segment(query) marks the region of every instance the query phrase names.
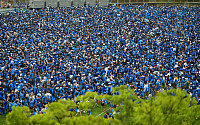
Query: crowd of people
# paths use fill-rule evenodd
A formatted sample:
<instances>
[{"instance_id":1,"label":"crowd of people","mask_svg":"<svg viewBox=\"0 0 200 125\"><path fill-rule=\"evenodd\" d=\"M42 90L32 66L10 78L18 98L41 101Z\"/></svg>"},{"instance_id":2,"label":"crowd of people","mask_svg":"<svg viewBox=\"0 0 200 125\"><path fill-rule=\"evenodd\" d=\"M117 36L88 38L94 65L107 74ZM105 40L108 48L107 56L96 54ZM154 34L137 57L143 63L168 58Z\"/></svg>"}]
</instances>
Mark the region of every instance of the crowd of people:
<instances>
[{"instance_id":1,"label":"crowd of people","mask_svg":"<svg viewBox=\"0 0 200 125\"><path fill-rule=\"evenodd\" d=\"M200 60L199 56L200 52L200 8L177 6L164 6L160 7L148 6L139 6L127 5L129 6L111 7L83 7L61 8L51 8L45 9L24 11L20 10L13 13L0 14L0 110L1 114L5 113L12 110L12 106L28 106L34 111L41 111L45 105L60 99L69 99L74 100L75 97L82 95L89 91L96 92L99 94L112 94L111 88L122 85L135 89L136 94L142 98L146 98L166 89L175 88L180 88L185 90L198 101L200 98L200 92L199 88L200 76Z\"/></svg>"}]
</instances>

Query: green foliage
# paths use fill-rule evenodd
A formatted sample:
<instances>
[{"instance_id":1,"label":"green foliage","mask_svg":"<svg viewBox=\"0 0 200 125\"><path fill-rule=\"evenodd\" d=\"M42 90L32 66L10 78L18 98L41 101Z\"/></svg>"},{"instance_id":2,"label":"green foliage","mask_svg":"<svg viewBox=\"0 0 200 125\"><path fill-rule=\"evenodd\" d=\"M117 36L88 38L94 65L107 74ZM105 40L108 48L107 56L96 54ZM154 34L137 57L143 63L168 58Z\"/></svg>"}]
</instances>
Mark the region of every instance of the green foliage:
<instances>
[{"instance_id":1,"label":"green foliage","mask_svg":"<svg viewBox=\"0 0 200 125\"><path fill-rule=\"evenodd\" d=\"M7 115L7 120L6 118L7 125L25 125L25 124L29 123L29 121L28 116L29 116L31 115L30 110L29 108L24 106L22 107L17 107L13 106L12 109L14 110Z\"/></svg>"},{"instance_id":2,"label":"green foliage","mask_svg":"<svg viewBox=\"0 0 200 125\"><path fill-rule=\"evenodd\" d=\"M104 98L104 96L103 95L99 95L95 97L95 99L100 100Z\"/></svg>"},{"instance_id":3,"label":"green foliage","mask_svg":"<svg viewBox=\"0 0 200 125\"><path fill-rule=\"evenodd\" d=\"M83 116L79 117L67 118L65 118L63 123L66 125L110 125L112 124L112 120L110 120L104 119L100 117L88 116Z\"/></svg>"},{"instance_id":4,"label":"green foliage","mask_svg":"<svg viewBox=\"0 0 200 125\"><path fill-rule=\"evenodd\" d=\"M52 124L53 125L54 123L55 122L51 120L51 117L50 115L46 114L36 114L38 115L34 115L29 118L30 122L30 124L35 125L36 124L47 125L47 124L51 125ZM48 119L49 117L50 119Z\"/></svg>"},{"instance_id":5,"label":"green foliage","mask_svg":"<svg viewBox=\"0 0 200 125\"><path fill-rule=\"evenodd\" d=\"M90 106L90 102L80 102L79 105L79 109L82 110L87 111Z\"/></svg>"},{"instance_id":6,"label":"green foliage","mask_svg":"<svg viewBox=\"0 0 200 125\"><path fill-rule=\"evenodd\" d=\"M5 115L0 115L0 125L6 125L6 119Z\"/></svg>"},{"instance_id":7,"label":"green foliage","mask_svg":"<svg viewBox=\"0 0 200 125\"><path fill-rule=\"evenodd\" d=\"M98 94L95 92L87 92L85 95L79 96L75 98L75 101L79 101L78 106L79 104L79 109L82 110L87 111L89 107L90 108L93 109L93 108L95 104L95 96L96 98Z\"/></svg>"},{"instance_id":8,"label":"green foliage","mask_svg":"<svg viewBox=\"0 0 200 125\"><path fill-rule=\"evenodd\" d=\"M136 94L135 96L134 91L129 88L126 88L128 87L124 85L124 86L117 87L112 89L113 92L119 92L120 94L121 95L116 95L112 96L111 100L112 104L113 104L117 105L117 109L116 107L115 111L120 111L120 114L115 115L115 119L116 118L120 120L122 124L134 124L133 109L133 108L135 104L135 102L133 101L136 97Z\"/></svg>"},{"instance_id":9,"label":"green foliage","mask_svg":"<svg viewBox=\"0 0 200 125\"><path fill-rule=\"evenodd\" d=\"M146 99L137 98L137 97L131 89L126 86L120 86L120 87L112 89L113 93L119 92L121 94L112 96L110 95L98 95L94 92L89 92L82 96L76 97L74 100L79 102L77 105L74 101L66 100L59 100L58 102L54 102L48 105L45 114L40 114L29 117L30 111L28 107L13 107L13 111L7 115L7 121L8 125L30 124L31 125L39 124L46 125L58 125L62 124L71 125L106 125L134 125L132 124L141 125L171 125L169 124L178 125L184 124L191 125L199 124L200 118L200 111L199 113L200 106L195 104L197 103L195 99L186 94L186 92L179 89L173 89L164 91L159 93L154 97ZM68 110L79 106L80 110L86 111L90 108L91 111L95 106L95 100L106 99L112 104L116 105L115 111L120 111L120 114L115 114L115 119L103 119L103 117L86 116L74 117L72 112Z\"/></svg>"},{"instance_id":10,"label":"green foliage","mask_svg":"<svg viewBox=\"0 0 200 125\"><path fill-rule=\"evenodd\" d=\"M94 96L95 98L98 94L95 92L88 92L83 96L85 100L86 99L89 99L87 98L94 99Z\"/></svg>"},{"instance_id":11,"label":"green foliage","mask_svg":"<svg viewBox=\"0 0 200 125\"><path fill-rule=\"evenodd\" d=\"M156 98L151 98L147 100L141 100L141 102L139 105L135 105L134 110L134 115L135 123L138 124L146 124L161 125L159 124L166 125L172 124L174 125L187 124L191 124L191 125L195 124L198 119L199 121L199 116L200 114L197 109L200 108L198 104L197 106L195 100L191 98L183 91L179 89L172 89L157 94ZM190 107L191 103L192 104L194 105Z\"/></svg>"}]
</instances>

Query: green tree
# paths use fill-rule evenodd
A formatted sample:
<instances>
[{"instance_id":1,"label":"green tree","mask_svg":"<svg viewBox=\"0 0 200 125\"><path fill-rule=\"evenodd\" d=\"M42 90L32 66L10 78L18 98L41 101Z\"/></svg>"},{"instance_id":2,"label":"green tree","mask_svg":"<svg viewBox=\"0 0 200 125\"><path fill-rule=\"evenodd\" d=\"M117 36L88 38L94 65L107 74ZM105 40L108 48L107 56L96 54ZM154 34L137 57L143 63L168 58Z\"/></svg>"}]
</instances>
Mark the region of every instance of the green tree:
<instances>
[{"instance_id":1,"label":"green tree","mask_svg":"<svg viewBox=\"0 0 200 125\"><path fill-rule=\"evenodd\" d=\"M71 125L83 125L87 124L88 125L92 124L99 125L133 125L133 124L140 125L171 125L169 124L177 125L184 124L190 125L194 125L199 123L200 119L200 111L199 113L200 106L196 105L197 101L189 96L185 91L178 89L174 89L166 90L162 92L155 94L157 96L146 99L141 99L136 96L134 91L126 86L121 86L112 89L113 93L119 92L119 95L98 95L94 92L89 92L82 96L75 98L75 101L79 102L77 105L74 101L68 100L59 100L58 102L54 102L48 105L46 110L44 114L38 114L30 117L30 111L28 107L13 107L13 111L7 115L7 121L8 125L17 125L21 124L32 125L38 124L47 125L58 125L62 124ZM78 106L86 112L89 107L94 108L95 106L95 99L99 100L102 99L106 99L113 104L116 105L115 111L120 111L120 113L114 115L115 119L103 119L102 117L86 116L82 116L76 117L72 116L72 112L69 110Z\"/></svg>"},{"instance_id":2,"label":"green tree","mask_svg":"<svg viewBox=\"0 0 200 125\"><path fill-rule=\"evenodd\" d=\"M111 98L111 102L117 106L118 107L114 110L116 111L120 111L120 114L116 114L115 118L119 119L120 120L122 124L134 124L133 109L133 108L135 104L134 100L137 98L135 94L133 89L127 88L127 86L122 86L114 88L112 90L115 94L115 92L119 92L121 94L119 95L115 95Z\"/></svg>"},{"instance_id":3,"label":"green tree","mask_svg":"<svg viewBox=\"0 0 200 125\"><path fill-rule=\"evenodd\" d=\"M85 95L79 96L75 98L75 102L76 101L80 102L78 103L80 110L87 111L90 107L91 109L91 111L94 107L95 103L95 98L98 94L95 92L87 92Z\"/></svg>"},{"instance_id":4,"label":"green tree","mask_svg":"<svg viewBox=\"0 0 200 125\"><path fill-rule=\"evenodd\" d=\"M200 106L195 104L197 103L195 99L191 98L183 91L179 89L170 89L157 94L156 97L149 98L148 100L140 100L141 103L135 105L133 109L134 109L133 113L135 124L146 125L146 124L151 125L168 125L172 124L174 125L187 124L192 125L197 124L197 121L200 120L199 118L200 112L199 114L198 110Z\"/></svg>"},{"instance_id":5,"label":"green tree","mask_svg":"<svg viewBox=\"0 0 200 125\"><path fill-rule=\"evenodd\" d=\"M31 117L30 118L32 124L54 124L58 123L61 124L63 123L63 119L66 117L70 117L72 116L72 112L68 109L71 109L75 107L76 107L76 103L70 100L65 100L61 99L63 100L58 100L58 102L54 102L50 103L47 107L47 109L46 109L44 114L41 114L35 115Z\"/></svg>"},{"instance_id":6,"label":"green tree","mask_svg":"<svg viewBox=\"0 0 200 125\"><path fill-rule=\"evenodd\" d=\"M7 117L6 120L7 124L10 125L24 125L30 122L28 116L29 116L31 115L30 110L29 108L25 106L21 107L16 107L14 106L12 107L13 111L9 113L6 117Z\"/></svg>"},{"instance_id":7,"label":"green tree","mask_svg":"<svg viewBox=\"0 0 200 125\"><path fill-rule=\"evenodd\" d=\"M113 122L114 124L113 120L104 119L100 117L88 116L79 116L81 117L66 118L64 120L64 124L67 125L111 125Z\"/></svg>"}]
</instances>

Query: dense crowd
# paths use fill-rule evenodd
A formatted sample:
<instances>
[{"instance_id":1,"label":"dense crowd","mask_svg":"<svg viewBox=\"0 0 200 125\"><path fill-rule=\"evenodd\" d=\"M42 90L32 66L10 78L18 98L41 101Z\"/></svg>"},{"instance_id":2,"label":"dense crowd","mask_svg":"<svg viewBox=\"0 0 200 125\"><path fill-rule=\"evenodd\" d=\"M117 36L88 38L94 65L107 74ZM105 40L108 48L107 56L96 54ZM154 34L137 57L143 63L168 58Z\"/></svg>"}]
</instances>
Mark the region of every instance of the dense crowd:
<instances>
[{"instance_id":1,"label":"dense crowd","mask_svg":"<svg viewBox=\"0 0 200 125\"><path fill-rule=\"evenodd\" d=\"M185 90L198 101L200 98L200 92L199 88L200 76L200 60L199 56L200 52L200 8L171 6L156 7L150 6L130 6L110 7L95 7L53 8L24 11L20 10L13 13L0 14L0 108L1 114L7 111L11 111L13 106L28 106L35 111L41 111L46 104L62 99L69 99L74 100L74 97L84 94L89 91L93 91L99 94L113 94L110 88L122 85L133 88L138 96L142 98L147 98L165 89L176 88L180 88Z\"/></svg>"}]
</instances>

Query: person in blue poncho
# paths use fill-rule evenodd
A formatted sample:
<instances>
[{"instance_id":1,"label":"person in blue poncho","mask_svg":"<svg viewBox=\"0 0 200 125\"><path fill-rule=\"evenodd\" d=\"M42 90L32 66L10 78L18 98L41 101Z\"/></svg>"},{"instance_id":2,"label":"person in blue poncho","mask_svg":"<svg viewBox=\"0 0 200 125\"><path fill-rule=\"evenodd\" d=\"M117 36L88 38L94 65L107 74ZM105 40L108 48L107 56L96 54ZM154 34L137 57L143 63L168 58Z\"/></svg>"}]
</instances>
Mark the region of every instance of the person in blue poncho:
<instances>
[{"instance_id":1,"label":"person in blue poncho","mask_svg":"<svg viewBox=\"0 0 200 125\"><path fill-rule=\"evenodd\" d=\"M81 117L81 112L78 106L76 109L76 117L78 114L79 113Z\"/></svg>"},{"instance_id":2,"label":"person in blue poncho","mask_svg":"<svg viewBox=\"0 0 200 125\"><path fill-rule=\"evenodd\" d=\"M104 116L104 119L108 119L109 112L108 114L107 112Z\"/></svg>"},{"instance_id":3,"label":"person in blue poncho","mask_svg":"<svg viewBox=\"0 0 200 125\"><path fill-rule=\"evenodd\" d=\"M87 111L87 115L92 115L91 112L91 108L89 107Z\"/></svg>"}]
</instances>

